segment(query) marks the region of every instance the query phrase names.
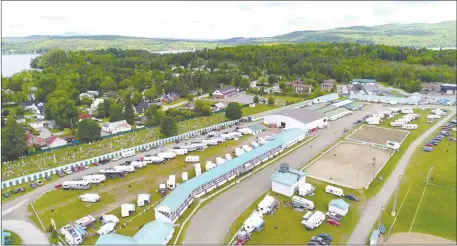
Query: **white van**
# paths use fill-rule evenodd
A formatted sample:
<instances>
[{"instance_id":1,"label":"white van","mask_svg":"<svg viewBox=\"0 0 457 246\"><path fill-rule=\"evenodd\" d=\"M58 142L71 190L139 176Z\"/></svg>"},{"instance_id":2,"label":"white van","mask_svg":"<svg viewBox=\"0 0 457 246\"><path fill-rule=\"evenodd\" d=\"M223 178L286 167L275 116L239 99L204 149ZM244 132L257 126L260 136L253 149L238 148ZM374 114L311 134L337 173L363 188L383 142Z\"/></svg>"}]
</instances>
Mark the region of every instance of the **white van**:
<instances>
[{"instance_id":1,"label":"white van","mask_svg":"<svg viewBox=\"0 0 457 246\"><path fill-rule=\"evenodd\" d=\"M406 124L402 126L402 129L410 130L415 129L417 129L418 125L416 124Z\"/></svg>"},{"instance_id":2,"label":"white van","mask_svg":"<svg viewBox=\"0 0 457 246\"><path fill-rule=\"evenodd\" d=\"M84 181L80 180L82 181L64 181L62 184L62 189L69 190L73 190L71 189L78 190L86 190L90 188L90 184L88 181Z\"/></svg>"},{"instance_id":3,"label":"white van","mask_svg":"<svg viewBox=\"0 0 457 246\"><path fill-rule=\"evenodd\" d=\"M342 189L340 188L335 187L333 186L327 185L325 189L325 192L338 196L344 196L344 193Z\"/></svg>"},{"instance_id":4,"label":"white van","mask_svg":"<svg viewBox=\"0 0 457 246\"><path fill-rule=\"evenodd\" d=\"M195 163L200 161L200 160L199 156L186 156L185 161L186 162L191 163Z\"/></svg>"},{"instance_id":5,"label":"white van","mask_svg":"<svg viewBox=\"0 0 457 246\"><path fill-rule=\"evenodd\" d=\"M92 184L97 184L102 182L106 180L106 176L101 174L97 174L95 175L87 175L83 177L83 181L87 181Z\"/></svg>"},{"instance_id":6,"label":"white van","mask_svg":"<svg viewBox=\"0 0 457 246\"><path fill-rule=\"evenodd\" d=\"M81 195L80 194L79 199L84 202L89 202L94 203L100 200L100 195L96 194L87 193L85 194Z\"/></svg>"}]
</instances>

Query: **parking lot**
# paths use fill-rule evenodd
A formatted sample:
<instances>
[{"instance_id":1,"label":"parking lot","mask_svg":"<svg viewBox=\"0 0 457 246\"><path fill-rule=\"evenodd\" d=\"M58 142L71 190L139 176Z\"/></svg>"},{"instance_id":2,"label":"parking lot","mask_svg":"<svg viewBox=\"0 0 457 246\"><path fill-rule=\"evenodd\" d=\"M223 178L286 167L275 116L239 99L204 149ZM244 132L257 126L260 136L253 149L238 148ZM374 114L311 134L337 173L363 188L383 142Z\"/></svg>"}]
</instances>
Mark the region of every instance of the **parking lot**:
<instances>
[{"instance_id":1,"label":"parking lot","mask_svg":"<svg viewBox=\"0 0 457 246\"><path fill-rule=\"evenodd\" d=\"M392 154L392 151L371 147L369 144L360 144L343 141L338 143L327 152L322 155L314 162L309 165L305 170L309 175L318 179L331 183L333 182L348 187L359 189L363 188L368 185L378 172L390 158Z\"/></svg>"},{"instance_id":2,"label":"parking lot","mask_svg":"<svg viewBox=\"0 0 457 246\"><path fill-rule=\"evenodd\" d=\"M346 137L346 139L378 144L386 145L387 140L396 141L394 142L402 143L409 133L408 131L402 130L392 129L374 126L364 125L352 134Z\"/></svg>"}]
</instances>

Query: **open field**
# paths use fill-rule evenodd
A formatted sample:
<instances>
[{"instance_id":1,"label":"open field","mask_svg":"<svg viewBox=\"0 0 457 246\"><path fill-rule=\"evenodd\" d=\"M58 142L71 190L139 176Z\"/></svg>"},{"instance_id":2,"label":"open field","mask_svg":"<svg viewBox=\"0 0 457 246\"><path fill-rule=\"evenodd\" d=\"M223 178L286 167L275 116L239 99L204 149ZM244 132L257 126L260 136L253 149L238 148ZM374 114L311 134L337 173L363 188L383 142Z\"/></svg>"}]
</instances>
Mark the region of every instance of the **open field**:
<instances>
[{"instance_id":1,"label":"open field","mask_svg":"<svg viewBox=\"0 0 457 246\"><path fill-rule=\"evenodd\" d=\"M346 138L349 140L353 140L384 145L386 145L387 140L395 141L401 144L408 134L408 131L403 130L399 130L391 128L385 128L374 126L364 125L361 127L351 135Z\"/></svg>"},{"instance_id":2,"label":"open field","mask_svg":"<svg viewBox=\"0 0 457 246\"><path fill-rule=\"evenodd\" d=\"M432 245L441 244L452 245L456 243L453 241L430 235L418 233L410 232L412 233L397 233L389 237L389 240L385 243L388 244L414 244L427 245L425 244Z\"/></svg>"},{"instance_id":3,"label":"open field","mask_svg":"<svg viewBox=\"0 0 457 246\"><path fill-rule=\"evenodd\" d=\"M2 170L2 179L5 180L40 171L86 159L111 152L120 150L122 148L127 148L156 140L161 136L158 128L150 128L105 139L96 142L55 150L50 152L33 155L4 164ZM178 123L178 133L183 133L216 124L226 121L224 114L216 114L211 116L201 117Z\"/></svg>"},{"instance_id":4,"label":"open field","mask_svg":"<svg viewBox=\"0 0 457 246\"><path fill-rule=\"evenodd\" d=\"M373 179L375 175L391 157L392 151L372 147L367 144L361 144L346 142L339 142L331 149L319 158L307 168L304 170L312 177L332 183L332 182L354 188L361 189L367 186Z\"/></svg>"},{"instance_id":5,"label":"open field","mask_svg":"<svg viewBox=\"0 0 457 246\"><path fill-rule=\"evenodd\" d=\"M456 178L456 161L456 143L443 139L438 146L434 147L432 152L425 152L421 150L422 145L418 148L410 161L406 170L402 177L398 195L397 208L397 215L396 219L390 215L393 205L393 197L390 201L382 215L382 221L387 225L391 225L394 223L391 233L391 238L401 232L413 232L422 233L444 238L449 240L456 241ZM428 186L427 184L427 174L432 167ZM455 132L451 132L455 138ZM389 236L388 243L391 240ZM407 241L412 239L404 239Z\"/></svg>"},{"instance_id":6,"label":"open field","mask_svg":"<svg viewBox=\"0 0 457 246\"><path fill-rule=\"evenodd\" d=\"M250 107L243 107L242 110L242 114L243 116L247 116L260 113L277 108L279 106L275 105L257 104L256 105L256 106L252 108Z\"/></svg>"},{"instance_id":7,"label":"open field","mask_svg":"<svg viewBox=\"0 0 457 246\"><path fill-rule=\"evenodd\" d=\"M254 232L251 239L245 244L255 245L292 244L298 244L303 245L308 243L311 237L320 233L327 233L333 237L332 244L345 244L349 237L357 221L361 209L357 203L348 201L350 208L348 214L342 219L340 227L331 226L325 222L318 228L308 232L300 222L306 211L300 212L281 204L277 210L271 215L264 215L265 224L260 232ZM283 203L291 201L291 198L268 191L257 200L236 219L235 223L231 225L230 232L224 242L224 244L228 243L252 212L257 208L258 204L264 197L268 193L276 198ZM307 179L307 182L312 183L316 188L316 194L312 197L305 198L313 201L318 211L326 212L328 208L328 203L334 199L339 198L324 192L326 183L320 181ZM349 192L349 189L344 190Z\"/></svg>"}]
</instances>

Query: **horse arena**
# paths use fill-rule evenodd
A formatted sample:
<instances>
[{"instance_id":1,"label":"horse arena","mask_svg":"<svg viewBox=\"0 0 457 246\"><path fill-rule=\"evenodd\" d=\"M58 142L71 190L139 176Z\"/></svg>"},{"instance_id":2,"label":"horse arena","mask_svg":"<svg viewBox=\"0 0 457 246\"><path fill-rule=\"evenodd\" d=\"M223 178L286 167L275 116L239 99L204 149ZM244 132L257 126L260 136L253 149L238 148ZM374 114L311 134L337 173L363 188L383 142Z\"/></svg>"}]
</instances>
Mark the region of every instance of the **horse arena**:
<instances>
[{"instance_id":1,"label":"horse arena","mask_svg":"<svg viewBox=\"0 0 457 246\"><path fill-rule=\"evenodd\" d=\"M368 143L359 143L347 141L340 141L327 151L325 152L314 161L309 164L305 169L310 177L340 186L357 189L367 188L373 179L383 167L393 154L393 151L383 148L377 148Z\"/></svg>"},{"instance_id":2,"label":"horse arena","mask_svg":"<svg viewBox=\"0 0 457 246\"><path fill-rule=\"evenodd\" d=\"M387 140L396 141L394 142L402 143L406 138L409 134L409 131L397 129L379 127L377 126L363 125L353 133L345 138L348 140L354 140L352 141L371 143L375 144L386 145Z\"/></svg>"}]
</instances>

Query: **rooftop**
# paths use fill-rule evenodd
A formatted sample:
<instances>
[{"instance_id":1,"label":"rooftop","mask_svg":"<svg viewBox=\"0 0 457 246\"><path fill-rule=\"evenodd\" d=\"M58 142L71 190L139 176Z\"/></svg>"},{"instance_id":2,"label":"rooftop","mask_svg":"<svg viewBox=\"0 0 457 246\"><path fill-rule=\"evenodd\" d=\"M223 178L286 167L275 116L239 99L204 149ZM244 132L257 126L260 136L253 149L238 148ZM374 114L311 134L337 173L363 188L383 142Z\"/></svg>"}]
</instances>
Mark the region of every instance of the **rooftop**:
<instances>
[{"instance_id":1,"label":"rooftop","mask_svg":"<svg viewBox=\"0 0 457 246\"><path fill-rule=\"evenodd\" d=\"M297 108L293 109L288 109L278 112L278 115L281 115L290 117L299 121L305 124L316 121L317 120L325 118L325 115L316 111L305 108Z\"/></svg>"},{"instance_id":2,"label":"rooftop","mask_svg":"<svg viewBox=\"0 0 457 246\"><path fill-rule=\"evenodd\" d=\"M339 94L337 93L333 93L325 95L324 95L316 98L312 100L315 102L324 102L331 101L339 99Z\"/></svg>"},{"instance_id":3,"label":"rooftop","mask_svg":"<svg viewBox=\"0 0 457 246\"><path fill-rule=\"evenodd\" d=\"M374 79L353 79L352 82L355 83L353 82L360 83L376 83L376 80Z\"/></svg>"},{"instance_id":4,"label":"rooftop","mask_svg":"<svg viewBox=\"0 0 457 246\"><path fill-rule=\"evenodd\" d=\"M253 131L257 131L262 129L261 125L257 124L253 125L251 125L247 127Z\"/></svg>"},{"instance_id":5,"label":"rooftop","mask_svg":"<svg viewBox=\"0 0 457 246\"><path fill-rule=\"evenodd\" d=\"M349 204L343 200L341 199L335 199L330 201L329 206L336 206L344 210L345 210L349 209Z\"/></svg>"},{"instance_id":6,"label":"rooftop","mask_svg":"<svg viewBox=\"0 0 457 246\"><path fill-rule=\"evenodd\" d=\"M346 108L339 108L335 110L333 110L325 113L323 114L327 117L330 117L337 114L348 111Z\"/></svg>"},{"instance_id":7,"label":"rooftop","mask_svg":"<svg viewBox=\"0 0 457 246\"><path fill-rule=\"evenodd\" d=\"M321 108L317 110L316 111L323 114L334 110L336 109L336 107L331 105L327 105L326 107L322 108Z\"/></svg>"},{"instance_id":8,"label":"rooftop","mask_svg":"<svg viewBox=\"0 0 457 246\"><path fill-rule=\"evenodd\" d=\"M345 100L332 104L334 106L338 108L351 103L355 101L348 99L346 100Z\"/></svg>"},{"instance_id":9,"label":"rooftop","mask_svg":"<svg viewBox=\"0 0 457 246\"><path fill-rule=\"evenodd\" d=\"M307 174L300 171L292 169L288 169L290 170L287 172L276 171L272 176L272 181L276 182L289 186L291 186L301 178Z\"/></svg>"}]
</instances>

